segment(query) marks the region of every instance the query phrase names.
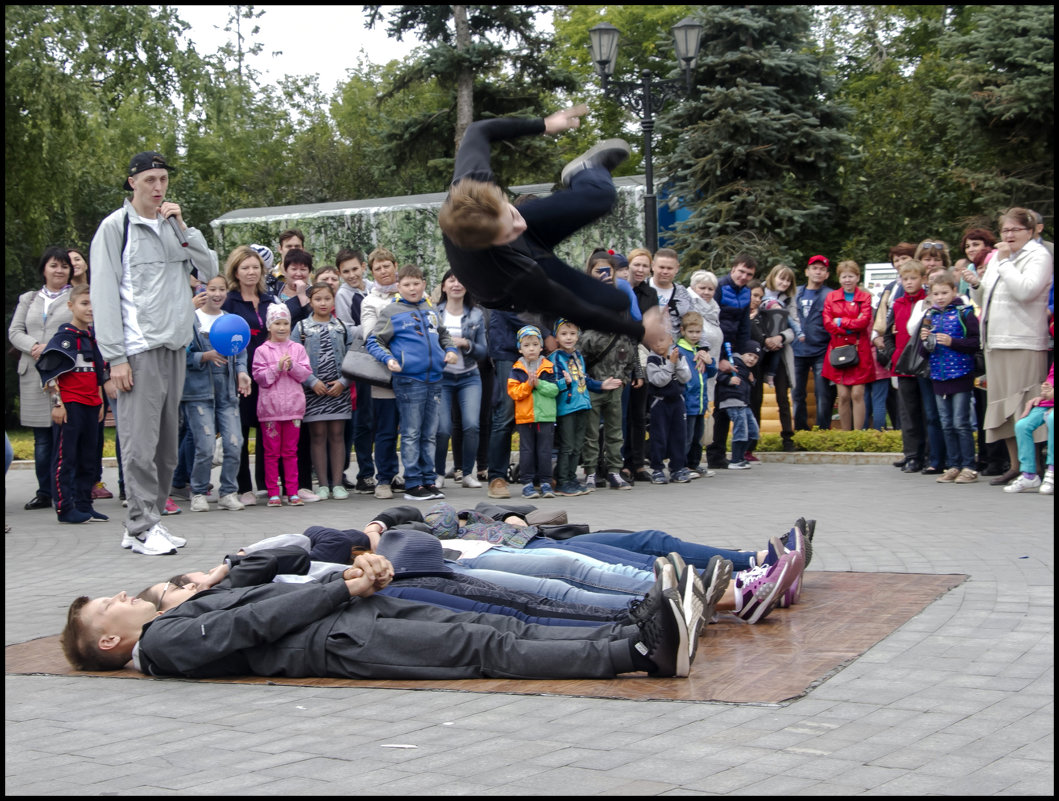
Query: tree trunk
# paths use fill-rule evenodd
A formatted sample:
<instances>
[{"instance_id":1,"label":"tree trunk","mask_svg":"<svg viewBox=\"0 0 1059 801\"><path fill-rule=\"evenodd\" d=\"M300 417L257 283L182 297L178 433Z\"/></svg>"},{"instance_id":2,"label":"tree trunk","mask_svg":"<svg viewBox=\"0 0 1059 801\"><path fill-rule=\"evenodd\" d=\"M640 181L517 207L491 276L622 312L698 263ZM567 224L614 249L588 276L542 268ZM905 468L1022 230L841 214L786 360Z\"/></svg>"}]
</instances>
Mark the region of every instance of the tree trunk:
<instances>
[{"instance_id":1,"label":"tree trunk","mask_svg":"<svg viewBox=\"0 0 1059 801\"><path fill-rule=\"evenodd\" d=\"M473 120L473 74L469 67L462 67L459 72L457 83L457 101L455 135L455 148L458 149L465 131ZM467 12L467 7L463 5L454 5L453 9L456 37L456 48L458 52L464 52L468 50L471 43Z\"/></svg>"}]
</instances>

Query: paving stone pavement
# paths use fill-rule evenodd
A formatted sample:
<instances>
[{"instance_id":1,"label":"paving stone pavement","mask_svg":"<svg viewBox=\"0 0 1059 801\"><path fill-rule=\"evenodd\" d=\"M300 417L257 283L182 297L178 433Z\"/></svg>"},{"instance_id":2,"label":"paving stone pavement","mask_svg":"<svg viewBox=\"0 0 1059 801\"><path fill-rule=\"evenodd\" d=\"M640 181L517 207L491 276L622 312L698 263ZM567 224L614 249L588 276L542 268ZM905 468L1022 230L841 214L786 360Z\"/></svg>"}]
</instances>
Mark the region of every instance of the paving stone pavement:
<instances>
[{"instance_id":1,"label":"paving stone pavement","mask_svg":"<svg viewBox=\"0 0 1059 801\"><path fill-rule=\"evenodd\" d=\"M638 486L631 492L597 491L593 495L537 502L569 510L576 519L628 529L658 527L695 542L756 548L802 515L819 519L813 569L969 574L969 579L803 697L781 706L620 700L455 692L222 685L187 681L6 676L5 792L28 795L333 795L370 792L376 795L545 795L836 794L1051 795L1054 790L1054 554L1052 498L1035 494L1009 495L987 484L946 486L881 465L764 464L683 485ZM23 511L34 483L33 470L12 468L6 478L5 645L59 632L72 597L138 590L173 573L214 565L224 553L259 536L321 523L357 526L390 503L365 496L277 510L257 506L242 512L181 513L166 523L191 543L175 557L141 557L119 548L122 509L117 499L97 503L112 522L60 527L50 511ZM458 507L485 499L485 490L445 489ZM116 470L107 468L104 479L116 489Z\"/></svg>"}]
</instances>

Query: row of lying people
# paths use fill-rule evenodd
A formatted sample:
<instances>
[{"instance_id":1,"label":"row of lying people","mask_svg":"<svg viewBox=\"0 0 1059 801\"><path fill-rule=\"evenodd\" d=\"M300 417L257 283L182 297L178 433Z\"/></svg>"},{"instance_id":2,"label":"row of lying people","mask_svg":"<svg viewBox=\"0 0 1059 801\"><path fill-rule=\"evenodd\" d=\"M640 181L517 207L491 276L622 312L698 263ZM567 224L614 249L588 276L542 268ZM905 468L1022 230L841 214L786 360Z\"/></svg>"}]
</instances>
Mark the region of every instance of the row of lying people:
<instances>
[{"instance_id":1,"label":"row of lying people","mask_svg":"<svg viewBox=\"0 0 1059 801\"><path fill-rule=\"evenodd\" d=\"M758 551L722 549L688 542L656 530L579 533L582 527L528 525L533 506L482 505L463 512L441 502L424 514L411 505L389 508L359 531L312 526L302 534L279 535L246 546L206 573L181 574L137 594L74 600L61 639L66 658L80 670L118 670L130 662L147 675L204 678L239 675L397 679L516 678L607 678L641 670L658 677L687 676L706 623L723 613L757 624L776 608L799 602L804 570L810 560L815 521L799 519L790 530Z\"/></svg>"}]
</instances>

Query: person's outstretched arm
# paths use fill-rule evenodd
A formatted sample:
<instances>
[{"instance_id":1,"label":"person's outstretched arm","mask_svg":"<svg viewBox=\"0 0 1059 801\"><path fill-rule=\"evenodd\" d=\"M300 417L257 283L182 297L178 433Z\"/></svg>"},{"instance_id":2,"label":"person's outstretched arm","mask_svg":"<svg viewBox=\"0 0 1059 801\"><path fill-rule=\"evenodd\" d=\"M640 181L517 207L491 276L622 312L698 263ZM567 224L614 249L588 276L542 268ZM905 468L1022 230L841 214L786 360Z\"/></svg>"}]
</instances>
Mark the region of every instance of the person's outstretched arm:
<instances>
[{"instance_id":1,"label":"person's outstretched arm","mask_svg":"<svg viewBox=\"0 0 1059 801\"><path fill-rule=\"evenodd\" d=\"M580 127L580 117L588 112L587 106L581 104L555 113L546 118L528 118L504 117L477 121L468 126L457 152L454 168L453 183L463 178L473 178L477 180L495 183L490 161L490 150L492 142L532 135L554 134Z\"/></svg>"}]
</instances>

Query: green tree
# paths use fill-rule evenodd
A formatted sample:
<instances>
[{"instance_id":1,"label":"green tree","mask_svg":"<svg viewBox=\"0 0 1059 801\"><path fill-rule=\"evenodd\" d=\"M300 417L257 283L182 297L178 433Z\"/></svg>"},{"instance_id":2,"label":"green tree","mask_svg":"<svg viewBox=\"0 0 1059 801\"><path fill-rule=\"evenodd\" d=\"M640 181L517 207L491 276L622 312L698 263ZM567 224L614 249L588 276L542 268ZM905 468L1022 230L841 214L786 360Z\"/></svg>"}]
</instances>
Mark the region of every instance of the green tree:
<instances>
[{"instance_id":1,"label":"green tree","mask_svg":"<svg viewBox=\"0 0 1059 801\"><path fill-rule=\"evenodd\" d=\"M5 8L5 309L13 310L19 293L40 284L35 264L45 246L62 244L86 248L100 220L123 201L122 178L131 154L150 148L174 155L180 126L180 97L194 81L199 60L193 51L178 46L178 35L188 27L167 6L155 10L146 6L17 6ZM17 386L8 364L5 405L9 421L14 412Z\"/></svg>"},{"instance_id":2,"label":"green tree","mask_svg":"<svg viewBox=\"0 0 1059 801\"><path fill-rule=\"evenodd\" d=\"M660 172L670 179L670 194L691 212L688 219L679 224L674 238L687 270L705 267L725 270L734 254L747 251L760 260L792 259L810 233L834 222L841 171L847 167L850 137L843 131L849 112L830 99L831 83L820 58L810 51L810 16L806 8L793 6L711 6L702 8L703 43L695 73L697 96L676 106L661 118L659 128L673 148L660 157Z\"/></svg>"},{"instance_id":3,"label":"green tree","mask_svg":"<svg viewBox=\"0 0 1059 801\"><path fill-rule=\"evenodd\" d=\"M417 191L440 191L449 180L455 147L467 125L481 116L515 114L542 115L555 109L555 93L573 90L574 84L569 73L555 67L548 55L551 49L550 37L536 30L534 15L549 7L541 6L365 6L366 24L369 28L387 19L386 33L398 39L414 31L426 44L392 73L392 78L381 94L383 101L413 87L437 84L439 104L420 108L404 117L389 119L388 161L393 164L416 163L423 154L429 154L429 185ZM493 166L501 181L508 184L540 180L543 173L557 171L559 162L554 152L529 139L523 147L497 150ZM472 92L467 90L469 80L473 80Z\"/></svg>"},{"instance_id":4,"label":"green tree","mask_svg":"<svg viewBox=\"0 0 1059 801\"><path fill-rule=\"evenodd\" d=\"M974 210L993 216L997 210L1015 205L1031 207L1050 219L1054 216L1054 5L993 5L969 8L971 25L965 30L950 27L938 42L941 56L951 62L947 85L934 90L932 109L944 132L947 148L952 154L951 179L971 192Z\"/></svg>"}]
</instances>

